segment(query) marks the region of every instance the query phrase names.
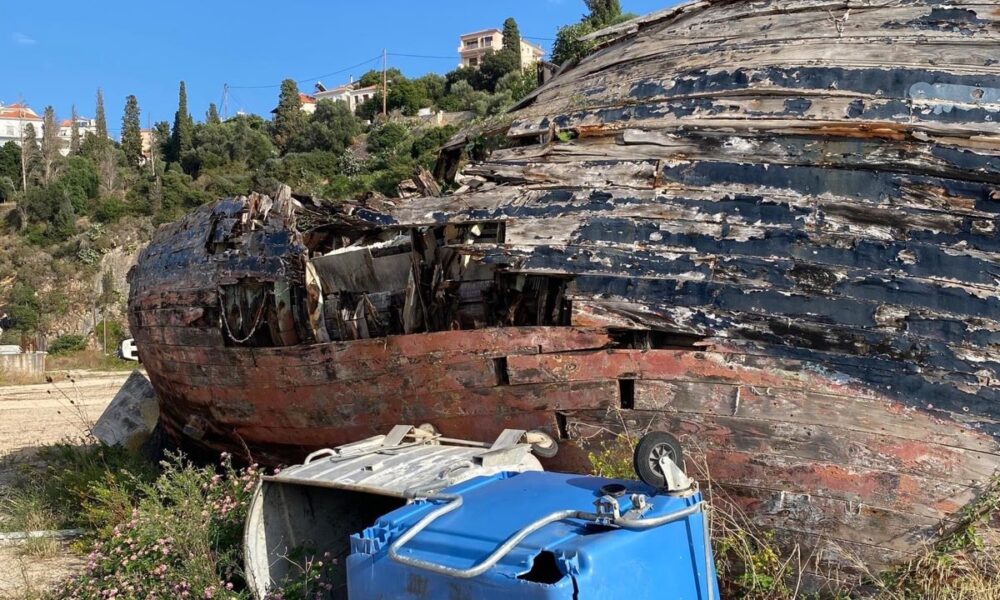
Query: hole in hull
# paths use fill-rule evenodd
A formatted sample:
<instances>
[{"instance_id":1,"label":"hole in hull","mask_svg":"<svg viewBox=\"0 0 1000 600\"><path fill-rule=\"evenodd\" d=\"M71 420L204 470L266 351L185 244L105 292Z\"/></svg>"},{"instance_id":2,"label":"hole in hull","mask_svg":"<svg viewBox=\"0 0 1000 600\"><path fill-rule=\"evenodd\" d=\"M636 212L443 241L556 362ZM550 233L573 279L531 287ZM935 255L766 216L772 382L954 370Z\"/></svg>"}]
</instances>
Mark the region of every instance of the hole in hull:
<instances>
[{"instance_id":1,"label":"hole in hull","mask_svg":"<svg viewBox=\"0 0 1000 600\"><path fill-rule=\"evenodd\" d=\"M619 379L620 407L623 409L635 409L635 379Z\"/></svg>"}]
</instances>

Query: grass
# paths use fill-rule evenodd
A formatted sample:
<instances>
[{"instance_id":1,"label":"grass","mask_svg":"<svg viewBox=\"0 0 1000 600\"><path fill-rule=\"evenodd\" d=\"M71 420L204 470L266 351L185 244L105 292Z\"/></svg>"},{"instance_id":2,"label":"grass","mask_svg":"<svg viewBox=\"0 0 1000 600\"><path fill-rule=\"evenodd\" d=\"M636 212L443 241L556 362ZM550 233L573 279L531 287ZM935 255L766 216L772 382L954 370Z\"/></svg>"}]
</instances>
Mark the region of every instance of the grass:
<instances>
[{"instance_id":1,"label":"grass","mask_svg":"<svg viewBox=\"0 0 1000 600\"><path fill-rule=\"evenodd\" d=\"M136 496L139 485L154 480L157 470L141 458L133 455L122 449L102 446L89 438L40 448L35 460L30 463L18 465L14 481L0 492L0 531L17 531L83 528L97 532L125 517L120 510L117 514L112 509L115 505L111 493L117 494L120 503Z\"/></svg>"},{"instance_id":2,"label":"grass","mask_svg":"<svg viewBox=\"0 0 1000 600\"><path fill-rule=\"evenodd\" d=\"M87 349L56 356L47 356L46 369L52 371L75 370L116 371L128 371L138 368L139 363L132 361L125 361L120 359L113 353L114 349L110 350L111 354L106 355L100 350Z\"/></svg>"},{"instance_id":3,"label":"grass","mask_svg":"<svg viewBox=\"0 0 1000 600\"><path fill-rule=\"evenodd\" d=\"M33 374L15 373L0 369L0 386L29 385L43 383L45 380L45 375L41 374Z\"/></svg>"}]
</instances>

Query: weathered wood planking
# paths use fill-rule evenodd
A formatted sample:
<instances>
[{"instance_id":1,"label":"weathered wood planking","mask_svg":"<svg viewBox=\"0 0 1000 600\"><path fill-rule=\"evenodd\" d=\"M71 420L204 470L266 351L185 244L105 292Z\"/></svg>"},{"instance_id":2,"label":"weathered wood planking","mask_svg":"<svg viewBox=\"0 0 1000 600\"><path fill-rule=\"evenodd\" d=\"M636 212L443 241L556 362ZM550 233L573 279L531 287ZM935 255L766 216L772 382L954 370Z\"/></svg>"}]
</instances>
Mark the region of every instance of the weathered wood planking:
<instances>
[{"instance_id":1,"label":"weathered wood planking","mask_svg":"<svg viewBox=\"0 0 1000 600\"><path fill-rule=\"evenodd\" d=\"M594 35L601 48L529 95L511 114L504 147L477 163L461 164L460 192L451 195L329 205L254 195L206 206L161 229L131 276L130 322L172 435L200 447L252 453L265 462L299 461L310 450L384 432L396 424L430 422L450 436L489 440L505 427L546 429L563 441L554 468L585 470L588 451L617 432L666 428L685 439L692 467L715 495L776 532L779 542L800 547L818 583L830 569L877 568L901 559L953 522L956 512L982 492L1000 461L1000 1L872 0L706 0L668 9ZM392 275L408 287L371 299L363 291L326 289L308 279L309 261L336 248L377 244L408 235L412 270ZM469 133L449 144L439 172L451 174ZM353 325L325 324L316 314ZM345 330L362 339L331 337Z\"/></svg>"}]
</instances>

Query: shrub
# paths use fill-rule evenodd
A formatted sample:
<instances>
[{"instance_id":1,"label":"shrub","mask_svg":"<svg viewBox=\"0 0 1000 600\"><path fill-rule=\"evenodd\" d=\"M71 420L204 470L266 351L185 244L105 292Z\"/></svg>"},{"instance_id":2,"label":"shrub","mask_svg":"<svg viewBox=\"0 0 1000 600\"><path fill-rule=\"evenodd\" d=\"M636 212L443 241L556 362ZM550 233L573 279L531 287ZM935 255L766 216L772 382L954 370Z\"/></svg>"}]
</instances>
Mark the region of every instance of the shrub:
<instances>
[{"instance_id":1,"label":"shrub","mask_svg":"<svg viewBox=\"0 0 1000 600\"><path fill-rule=\"evenodd\" d=\"M55 596L59 598L89 600L118 595L134 598L246 598L240 567L240 544L247 507L257 480L256 468L237 470L225 455L219 473L213 467L197 467L180 456L172 456L162 464L163 473L155 482L138 484L138 499L124 520L98 539L88 557L87 568L83 574L65 583ZM105 487L102 491L111 499L119 498L117 490ZM114 499L111 504L116 510L123 505Z\"/></svg>"},{"instance_id":2,"label":"shrub","mask_svg":"<svg viewBox=\"0 0 1000 600\"><path fill-rule=\"evenodd\" d=\"M69 334L58 337L49 345L48 350L51 355L60 355L85 349L87 344L87 338L81 335Z\"/></svg>"},{"instance_id":3,"label":"shrub","mask_svg":"<svg viewBox=\"0 0 1000 600\"><path fill-rule=\"evenodd\" d=\"M113 196L100 199L97 203L94 212L95 218L104 223L115 223L129 213L129 207L125 202L118 198Z\"/></svg>"}]
</instances>

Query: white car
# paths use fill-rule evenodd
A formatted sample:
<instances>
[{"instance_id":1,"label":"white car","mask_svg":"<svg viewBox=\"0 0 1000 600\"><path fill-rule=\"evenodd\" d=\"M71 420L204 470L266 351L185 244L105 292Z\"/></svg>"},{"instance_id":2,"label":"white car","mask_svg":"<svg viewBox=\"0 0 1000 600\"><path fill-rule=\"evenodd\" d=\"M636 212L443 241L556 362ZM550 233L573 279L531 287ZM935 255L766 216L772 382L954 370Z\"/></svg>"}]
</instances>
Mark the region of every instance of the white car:
<instances>
[{"instance_id":1,"label":"white car","mask_svg":"<svg viewBox=\"0 0 1000 600\"><path fill-rule=\"evenodd\" d=\"M137 352L137 348L134 339L127 339L121 342L118 352L118 356L123 360L134 361L138 361L139 359Z\"/></svg>"}]
</instances>

